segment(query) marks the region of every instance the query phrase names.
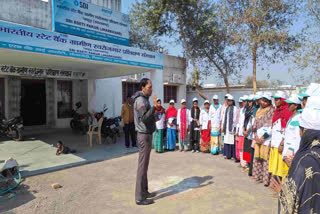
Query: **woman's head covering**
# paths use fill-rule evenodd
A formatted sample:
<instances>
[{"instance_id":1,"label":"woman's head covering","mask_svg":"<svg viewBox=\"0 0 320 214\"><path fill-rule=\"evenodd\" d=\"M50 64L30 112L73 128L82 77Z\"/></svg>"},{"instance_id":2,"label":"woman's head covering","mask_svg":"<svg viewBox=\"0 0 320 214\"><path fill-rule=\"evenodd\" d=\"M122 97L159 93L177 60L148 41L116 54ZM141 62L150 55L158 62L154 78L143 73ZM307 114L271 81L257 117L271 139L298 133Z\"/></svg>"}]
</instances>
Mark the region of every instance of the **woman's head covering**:
<instances>
[{"instance_id":1,"label":"woman's head covering","mask_svg":"<svg viewBox=\"0 0 320 214\"><path fill-rule=\"evenodd\" d=\"M285 97L286 96L280 97L279 93L278 95L277 93L276 95L272 97L276 98L280 98L281 100L281 106L276 108L274 115L273 114L272 124L278 120L280 119L281 121L281 126L282 128L286 128L287 123L289 120L292 114L292 113L288 108L288 104L283 97Z\"/></svg>"},{"instance_id":2,"label":"woman's head covering","mask_svg":"<svg viewBox=\"0 0 320 214\"><path fill-rule=\"evenodd\" d=\"M316 83L311 83L308 87L304 93L302 93L298 94L298 96L303 98L305 97L316 96L320 96L320 84Z\"/></svg>"},{"instance_id":3,"label":"woman's head covering","mask_svg":"<svg viewBox=\"0 0 320 214\"><path fill-rule=\"evenodd\" d=\"M257 92L254 96L254 99L257 100L262 98L263 94L263 92L259 91L261 92Z\"/></svg>"},{"instance_id":4,"label":"woman's head covering","mask_svg":"<svg viewBox=\"0 0 320 214\"><path fill-rule=\"evenodd\" d=\"M286 92L282 91L277 91L273 97L274 98L280 98L287 99L287 95Z\"/></svg>"},{"instance_id":5,"label":"woman's head covering","mask_svg":"<svg viewBox=\"0 0 320 214\"><path fill-rule=\"evenodd\" d=\"M301 105L302 103L302 101L300 100L298 95L296 94L292 94L289 98L284 101L290 104L294 104Z\"/></svg>"},{"instance_id":6,"label":"woman's head covering","mask_svg":"<svg viewBox=\"0 0 320 214\"><path fill-rule=\"evenodd\" d=\"M272 92L265 92L262 96L262 98L264 98L270 101L272 100Z\"/></svg>"},{"instance_id":7,"label":"woman's head covering","mask_svg":"<svg viewBox=\"0 0 320 214\"><path fill-rule=\"evenodd\" d=\"M313 97L309 97L305 108L301 115L300 120L300 126L307 129L318 130L320 130L320 96L311 96Z\"/></svg>"},{"instance_id":8,"label":"woman's head covering","mask_svg":"<svg viewBox=\"0 0 320 214\"><path fill-rule=\"evenodd\" d=\"M227 97L228 100L234 100L234 97L233 96L229 94Z\"/></svg>"}]
</instances>

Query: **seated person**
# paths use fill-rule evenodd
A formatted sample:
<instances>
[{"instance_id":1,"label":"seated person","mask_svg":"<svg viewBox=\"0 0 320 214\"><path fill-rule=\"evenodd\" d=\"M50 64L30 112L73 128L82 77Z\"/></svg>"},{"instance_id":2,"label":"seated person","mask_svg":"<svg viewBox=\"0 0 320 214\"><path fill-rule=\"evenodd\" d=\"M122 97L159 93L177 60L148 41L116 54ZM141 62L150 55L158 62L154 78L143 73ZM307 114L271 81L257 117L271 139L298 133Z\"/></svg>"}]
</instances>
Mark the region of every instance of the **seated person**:
<instances>
[{"instance_id":1,"label":"seated person","mask_svg":"<svg viewBox=\"0 0 320 214\"><path fill-rule=\"evenodd\" d=\"M70 149L70 148L63 145L62 141L58 141L57 144L57 150L56 154L57 156L61 154L63 154L76 153L76 150L72 149Z\"/></svg>"}]
</instances>

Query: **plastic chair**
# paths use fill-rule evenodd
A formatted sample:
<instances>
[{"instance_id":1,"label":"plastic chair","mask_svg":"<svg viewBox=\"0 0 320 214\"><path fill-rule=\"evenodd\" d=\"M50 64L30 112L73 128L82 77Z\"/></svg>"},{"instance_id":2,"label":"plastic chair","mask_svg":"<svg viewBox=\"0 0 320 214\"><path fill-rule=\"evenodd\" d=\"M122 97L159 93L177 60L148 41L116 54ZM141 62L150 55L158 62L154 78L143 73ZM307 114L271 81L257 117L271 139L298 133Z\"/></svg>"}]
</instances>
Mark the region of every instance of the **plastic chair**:
<instances>
[{"instance_id":1,"label":"plastic chair","mask_svg":"<svg viewBox=\"0 0 320 214\"><path fill-rule=\"evenodd\" d=\"M97 135L97 141L99 144L103 144L101 142L101 131L103 120L103 118L102 118L98 121L98 125L97 126L93 125L90 125L89 127L89 131L87 133L87 142L89 142L90 146L91 148L92 146L92 141L93 135Z\"/></svg>"}]
</instances>

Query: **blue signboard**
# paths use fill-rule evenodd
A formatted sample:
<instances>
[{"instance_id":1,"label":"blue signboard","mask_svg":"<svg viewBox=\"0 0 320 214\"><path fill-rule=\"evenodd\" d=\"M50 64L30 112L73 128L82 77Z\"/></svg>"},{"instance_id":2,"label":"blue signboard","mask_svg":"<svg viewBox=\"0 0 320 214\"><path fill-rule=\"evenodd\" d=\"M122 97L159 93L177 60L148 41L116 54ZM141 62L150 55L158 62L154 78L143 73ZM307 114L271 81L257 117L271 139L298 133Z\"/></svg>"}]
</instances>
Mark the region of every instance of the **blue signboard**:
<instances>
[{"instance_id":1,"label":"blue signboard","mask_svg":"<svg viewBox=\"0 0 320 214\"><path fill-rule=\"evenodd\" d=\"M79 36L117 44L129 46L129 16L123 13L95 5L82 0L52 0L52 21L53 31L55 31Z\"/></svg>"},{"instance_id":2,"label":"blue signboard","mask_svg":"<svg viewBox=\"0 0 320 214\"><path fill-rule=\"evenodd\" d=\"M2 21L0 21L0 48L5 48L25 51L42 53L56 55L72 57L107 62L152 68L163 69L163 55L158 53L152 52L130 47L98 41L49 31L20 25Z\"/></svg>"}]
</instances>

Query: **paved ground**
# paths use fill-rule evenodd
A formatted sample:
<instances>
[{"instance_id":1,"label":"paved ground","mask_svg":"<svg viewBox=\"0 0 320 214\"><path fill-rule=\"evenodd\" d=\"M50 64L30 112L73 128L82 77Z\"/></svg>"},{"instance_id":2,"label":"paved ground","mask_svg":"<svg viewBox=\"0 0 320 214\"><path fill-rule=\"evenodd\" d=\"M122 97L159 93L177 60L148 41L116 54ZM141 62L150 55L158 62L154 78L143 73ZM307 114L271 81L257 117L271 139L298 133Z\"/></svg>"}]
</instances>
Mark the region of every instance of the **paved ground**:
<instances>
[{"instance_id":1,"label":"paved ground","mask_svg":"<svg viewBox=\"0 0 320 214\"><path fill-rule=\"evenodd\" d=\"M25 133L25 140L20 142L10 141L4 139L0 139L0 170L4 161L5 160L11 157L15 158L21 166L23 176L29 176L53 171L69 167L81 165L98 161L105 160L121 156L126 155L128 152L124 147L124 139L122 138L118 140L117 144L112 144L109 139L103 140L103 145L98 145L94 139L93 148L90 148L87 142L87 136L72 132L70 129L51 129L47 130L35 131L30 130ZM62 156L56 156L56 142L61 139L66 145L78 151L76 154L70 154ZM136 152L137 150L130 150L129 152Z\"/></svg>"},{"instance_id":2,"label":"paved ground","mask_svg":"<svg viewBox=\"0 0 320 214\"><path fill-rule=\"evenodd\" d=\"M130 213L145 214L143 213L185 214L229 213L264 214L277 213L277 200L271 197L270 191L261 184L256 184L245 174L241 173L235 162L228 160L224 160L222 156L214 156L207 154L199 154L172 152L157 155L153 152L151 158L149 173L149 190L159 192L155 199L156 203L147 207L136 206L134 200L135 179L138 154L136 153L100 162L40 175L26 178L21 186L17 197L7 202L0 204L0 213L35 214L53 213L58 214L67 214L71 213L84 214L92 213L97 214ZM51 190L51 183L60 183L63 187L57 190Z\"/></svg>"}]
</instances>

